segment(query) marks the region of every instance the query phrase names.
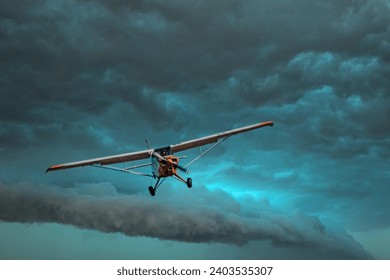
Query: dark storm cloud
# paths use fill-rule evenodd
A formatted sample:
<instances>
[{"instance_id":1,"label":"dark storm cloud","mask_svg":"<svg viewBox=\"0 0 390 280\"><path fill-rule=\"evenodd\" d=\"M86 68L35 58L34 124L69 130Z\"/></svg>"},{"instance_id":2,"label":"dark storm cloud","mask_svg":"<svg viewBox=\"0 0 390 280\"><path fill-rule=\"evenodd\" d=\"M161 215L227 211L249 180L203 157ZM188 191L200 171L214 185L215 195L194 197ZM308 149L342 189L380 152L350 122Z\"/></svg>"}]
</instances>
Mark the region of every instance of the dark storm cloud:
<instances>
[{"instance_id":1,"label":"dark storm cloud","mask_svg":"<svg viewBox=\"0 0 390 280\"><path fill-rule=\"evenodd\" d=\"M6 99L2 104L2 119L30 124L34 128L37 123L72 123L91 121L86 116L103 119L98 126L112 127L121 119L129 122L137 114L141 120L140 124L152 124L154 129L168 124L174 119L178 119L176 129L184 128L184 120L193 118L200 124L202 119L196 119L197 112L206 113L210 110L215 124L221 122L223 114L239 115L246 106L257 107L270 103L278 105L297 102L306 92L330 84L339 96L353 94L373 98L372 88L380 90L388 87L387 77L390 69L383 67L385 46L389 31L388 6L384 1L351 1L340 3L329 1L250 1L243 3L235 1L208 2L204 1L193 2L125 1L44 1L12 7L6 6L1 24L2 40L2 95L19 97ZM383 37L381 52L373 51L374 38ZM170 100L180 100L177 107L165 102L167 92ZM196 110L182 108L190 103ZM370 79L364 83L360 81L369 75ZM115 126L109 133L118 133ZM40 114L35 113L35 108L41 108ZM58 104L62 107L53 113ZM354 68L362 69L356 74ZM59 132L53 129L53 136Z\"/></svg>"},{"instance_id":2,"label":"dark storm cloud","mask_svg":"<svg viewBox=\"0 0 390 280\"><path fill-rule=\"evenodd\" d=\"M369 258L362 248L351 239L340 234L336 235L327 229L316 217L308 216L302 213L295 213L287 215L274 210L266 203L256 203L257 206L246 207L225 193L204 191L202 198L197 199L192 195L190 207L182 207L187 203L174 199L155 201L141 196L118 196L113 185L104 183L81 185L77 188L65 191L57 187L34 186L25 182L11 186L0 185L0 216L1 220L11 222L38 223L57 223L68 224L83 228L93 229L105 232L118 232L131 236L145 236L171 240L201 243L206 242L218 242L242 245L250 241L270 240L274 246L289 247L318 248L322 250L338 252L336 258ZM184 196L184 201L189 198Z\"/></svg>"},{"instance_id":3,"label":"dark storm cloud","mask_svg":"<svg viewBox=\"0 0 390 280\"><path fill-rule=\"evenodd\" d=\"M289 1L126 1L122 0L76 1L2 1L0 15L0 156L5 167L0 170L0 177L9 182L18 182L24 179L42 183L53 182L73 188L73 182L89 182L94 178L114 181L118 177L75 170L71 178L65 173L42 177L42 172L51 164L145 149L143 138L148 137L153 146L168 145L259 121L274 120L276 125L271 129L233 137L196 169L208 182L226 190L261 192L305 213L303 218L312 230L315 223L308 215L324 214L339 219L348 229L388 228L389 165L390 147L388 124L390 117L390 65L390 22L388 1L311 1L307 0ZM261 238L279 241L272 231L272 239L260 229L248 229L248 218L238 215L242 222L222 216L236 243L242 242L236 229L247 228L247 240L252 240L249 230L259 230ZM286 222L301 235L297 219L289 217ZM53 195L56 200L65 201L68 193L61 194L58 189ZM210 220L216 222L219 212L215 208ZM165 201L156 204L170 214L173 210L163 208ZM185 217L196 223L190 213L184 212ZM90 207L104 207L97 200ZM322 231L313 230L320 241ZM301 242L299 237L292 237L292 243ZM281 233L279 242L285 242L286 236ZM111 225L99 230L112 230ZM224 237L220 235L215 238L222 242ZM191 239L184 235L180 239Z\"/></svg>"}]
</instances>

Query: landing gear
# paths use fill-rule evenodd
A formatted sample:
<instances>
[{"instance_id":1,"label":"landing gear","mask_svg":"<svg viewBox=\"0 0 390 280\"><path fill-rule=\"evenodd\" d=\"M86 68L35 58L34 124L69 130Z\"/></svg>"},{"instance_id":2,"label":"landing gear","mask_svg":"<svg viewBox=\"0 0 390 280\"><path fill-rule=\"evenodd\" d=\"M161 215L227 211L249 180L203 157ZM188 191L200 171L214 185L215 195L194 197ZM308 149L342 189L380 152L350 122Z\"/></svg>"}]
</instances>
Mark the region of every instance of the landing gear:
<instances>
[{"instance_id":1,"label":"landing gear","mask_svg":"<svg viewBox=\"0 0 390 280\"><path fill-rule=\"evenodd\" d=\"M155 196L156 195L156 191L161 184L166 178L166 177L159 177L158 176L157 181L154 187L149 185L148 190L151 196ZM180 175L175 174L175 177L180 181L184 183L185 183L188 188L192 188L192 180L191 178L187 178L186 182L182 177L178 176ZM162 178L162 180L160 179Z\"/></svg>"},{"instance_id":2,"label":"landing gear","mask_svg":"<svg viewBox=\"0 0 390 280\"><path fill-rule=\"evenodd\" d=\"M191 188L192 186L192 179L191 178L187 178L186 184L188 188Z\"/></svg>"},{"instance_id":3,"label":"landing gear","mask_svg":"<svg viewBox=\"0 0 390 280\"><path fill-rule=\"evenodd\" d=\"M149 186L148 189L151 196L155 196L155 189L151 186Z\"/></svg>"},{"instance_id":4,"label":"landing gear","mask_svg":"<svg viewBox=\"0 0 390 280\"><path fill-rule=\"evenodd\" d=\"M156 191L161 184L165 179L164 177L161 181L161 178L163 177L159 177L158 176L157 181L154 187L150 186L148 188L149 192L151 196L155 196L156 192Z\"/></svg>"}]
</instances>

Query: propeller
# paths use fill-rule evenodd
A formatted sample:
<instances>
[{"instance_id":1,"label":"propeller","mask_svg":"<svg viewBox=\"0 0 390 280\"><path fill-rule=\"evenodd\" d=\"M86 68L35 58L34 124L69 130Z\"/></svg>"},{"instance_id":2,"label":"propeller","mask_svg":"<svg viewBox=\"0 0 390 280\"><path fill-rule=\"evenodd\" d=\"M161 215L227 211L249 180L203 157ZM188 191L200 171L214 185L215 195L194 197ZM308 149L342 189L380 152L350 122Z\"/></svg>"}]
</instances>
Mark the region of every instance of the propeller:
<instances>
[{"instance_id":1,"label":"propeller","mask_svg":"<svg viewBox=\"0 0 390 280\"><path fill-rule=\"evenodd\" d=\"M186 173L188 173L188 169L185 168L175 163L169 161L162 156L158 153L155 151L153 151L152 155L165 163L173 166Z\"/></svg>"}]
</instances>

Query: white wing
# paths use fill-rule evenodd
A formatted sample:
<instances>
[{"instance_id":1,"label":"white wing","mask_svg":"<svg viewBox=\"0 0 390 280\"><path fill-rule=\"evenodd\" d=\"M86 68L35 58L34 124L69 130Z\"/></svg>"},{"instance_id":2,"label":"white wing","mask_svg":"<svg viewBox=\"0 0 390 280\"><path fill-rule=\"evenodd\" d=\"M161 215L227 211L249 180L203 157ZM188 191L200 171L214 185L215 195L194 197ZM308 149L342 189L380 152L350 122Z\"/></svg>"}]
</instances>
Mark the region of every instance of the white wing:
<instances>
[{"instance_id":1,"label":"white wing","mask_svg":"<svg viewBox=\"0 0 390 280\"><path fill-rule=\"evenodd\" d=\"M86 160L68 163L50 166L45 172L71 168L92 165L106 165L118 163L131 161L149 158L151 154L154 150L151 149L129 153L105 157Z\"/></svg>"},{"instance_id":2,"label":"white wing","mask_svg":"<svg viewBox=\"0 0 390 280\"><path fill-rule=\"evenodd\" d=\"M271 121L267 121L269 122L264 122L242 127L227 131L215 134L200 138L187 141L174 145L170 146L172 150L173 153L178 152L189 149L217 142L220 139L237 134L241 133L260 128L266 126L273 126L273 122Z\"/></svg>"},{"instance_id":3,"label":"white wing","mask_svg":"<svg viewBox=\"0 0 390 280\"><path fill-rule=\"evenodd\" d=\"M145 159L149 158L153 153L155 149L146 150L104 157L86 160L56 165L50 166L46 171L46 172L78 167L93 165L100 165L100 166L131 161ZM189 149L217 142L220 139L225 138L229 136L241 133L260 128L266 126L273 126L273 121L268 121L239 128L215 134L200 138L187 141L174 145L170 146L172 153L178 152Z\"/></svg>"}]
</instances>

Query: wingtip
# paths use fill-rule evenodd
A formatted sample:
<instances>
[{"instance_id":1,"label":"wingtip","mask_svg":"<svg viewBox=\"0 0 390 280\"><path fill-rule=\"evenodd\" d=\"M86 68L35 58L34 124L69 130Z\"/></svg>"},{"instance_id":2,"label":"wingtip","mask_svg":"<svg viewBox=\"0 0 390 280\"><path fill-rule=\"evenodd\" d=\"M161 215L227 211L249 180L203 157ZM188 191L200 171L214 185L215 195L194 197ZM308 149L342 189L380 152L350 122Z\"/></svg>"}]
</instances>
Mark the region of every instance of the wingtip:
<instances>
[{"instance_id":1,"label":"wingtip","mask_svg":"<svg viewBox=\"0 0 390 280\"><path fill-rule=\"evenodd\" d=\"M261 126L273 126L274 124L274 122L272 121L268 121L260 123L263 125Z\"/></svg>"},{"instance_id":2,"label":"wingtip","mask_svg":"<svg viewBox=\"0 0 390 280\"><path fill-rule=\"evenodd\" d=\"M54 165L49 167L48 167L45 172L46 173L50 172L51 171L60 170L58 169L63 169L63 166L61 165Z\"/></svg>"}]
</instances>

